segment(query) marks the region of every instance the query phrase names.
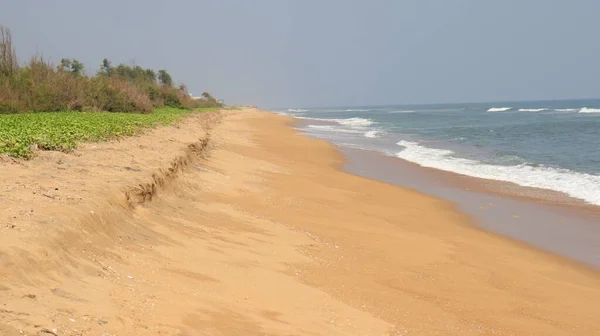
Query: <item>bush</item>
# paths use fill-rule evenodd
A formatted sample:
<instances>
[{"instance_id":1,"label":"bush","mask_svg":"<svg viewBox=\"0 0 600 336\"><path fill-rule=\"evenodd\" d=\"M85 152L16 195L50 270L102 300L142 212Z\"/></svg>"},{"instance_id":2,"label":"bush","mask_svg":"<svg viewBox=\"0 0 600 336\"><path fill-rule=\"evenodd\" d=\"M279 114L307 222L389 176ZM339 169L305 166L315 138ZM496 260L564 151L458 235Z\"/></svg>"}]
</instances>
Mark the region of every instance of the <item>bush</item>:
<instances>
[{"instance_id":1,"label":"bush","mask_svg":"<svg viewBox=\"0 0 600 336\"><path fill-rule=\"evenodd\" d=\"M170 107L182 109L190 109L198 107L221 107L218 102L208 94L201 99L195 100L190 97L185 86L181 84L178 89L174 87L172 77L164 70L156 71L138 66L130 66L122 64L113 67L107 59L103 59L99 72L94 76L89 76L84 73L84 65L76 59L63 58L58 66L54 66L40 57L34 57L22 68L17 64L15 51L12 42L10 31L0 26L0 113L78 111L138 112L151 113L153 108Z\"/></svg>"},{"instance_id":2,"label":"bush","mask_svg":"<svg viewBox=\"0 0 600 336\"><path fill-rule=\"evenodd\" d=\"M45 111L56 111L65 110L69 108L71 102L77 100L81 94L82 84L80 80L65 72L56 70L49 64L39 57L35 57L30 60L29 64L25 67L19 68L10 78L6 78L0 86L0 101L12 102L9 104L20 111L30 111L34 112Z\"/></svg>"},{"instance_id":3,"label":"bush","mask_svg":"<svg viewBox=\"0 0 600 336\"><path fill-rule=\"evenodd\" d=\"M0 81L4 77L10 77L18 68L16 53L12 43L12 36L10 30L7 28L0 26Z\"/></svg>"},{"instance_id":4,"label":"bush","mask_svg":"<svg viewBox=\"0 0 600 336\"><path fill-rule=\"evenodd\" d=\"M193 108L192 104L192 100L190 96L179 91L171 87L161 87L161 93L164 101L164 105L170 107L181 108L185 108L189 109Z\"/></svg>"},{"instance_id":5,"label":"bush","mask_svg":"<svg viewBox=\"0 0 600 336\"><path fill-rule=\"evenodd\" d=\"M173 82L171 77L170 74L167 73L166 70L159 70L158 73L158 79L160 83L163 87L171 87L173 86Z\"/></svg>"},{"instance_id":6,"label":"bush","mask_svg":"<svg viewBox=\"0 0 600 336\"><path fill-rule=\"evenodd\" d=\"M223 103L220 102L215 99L210 93L206 92L204 92L201 97L192 99L192 100L191 104L192 108L198 108L219 107L223 107Z\"/></svg>"},{"instance_id":7,"label":"bush","mask_svg":"<svg viewBox=\"0 0 600 336\"><path fill-rule=\"evenodd\" d=\"M0 86L0 113L33 112L84 111L135 112L151 113L153 108L152 102L147 94L128 82L118 78L109 78L98 76L90 78L71 71L56 69L42 59L37 57L32 59L26 67L20 68L12 78Z\"/></svg>"},{"instance_id":8,"label":"bush","mask_svg":"<svg viewBox=\"0 0 600 336\"><path fill-rule=\"evenodd\" d=\"M132 84L117 78L112 78L108 79L100 79L107 95L107 99L102 104L98 104L101 110L112 112L135 112L152 113L153 107L151 100L148 94L140 90Z\"/></svg>"},{"instance_id":9,"label":"bush","mask_svg":"<svg viewBox=\"0 0 600 336\"><path fill-rule=\"evenodd\" d=\"M0 114L8 114L17 113L19 112L19 108L17 102L13 101L4 101L0 98Z\"/></svg>"},{"instance_id":10,"label":"bush","mask_svg":"<svg viewBox=\"0 0 600 336\"><path fill-rule=\"evenodd\" d=\"M147 94L154 108L161 108L165 106L163 97L161 92L159 88L151 83L147 83L147 84L141 86L141 90Z\"/></svg>"},{"instance_id":11,"label":"bush","mask_svg":"<svg viewBox=\"0 0 600 336\"><path fill-rule=\"evenodd\" d=\"M170 107L181 108L185 108L185 106L178 95L174 92L171 90L163 90L162 92L162 96L164 101L164 105Z\"/></svg>"}]
</instances>

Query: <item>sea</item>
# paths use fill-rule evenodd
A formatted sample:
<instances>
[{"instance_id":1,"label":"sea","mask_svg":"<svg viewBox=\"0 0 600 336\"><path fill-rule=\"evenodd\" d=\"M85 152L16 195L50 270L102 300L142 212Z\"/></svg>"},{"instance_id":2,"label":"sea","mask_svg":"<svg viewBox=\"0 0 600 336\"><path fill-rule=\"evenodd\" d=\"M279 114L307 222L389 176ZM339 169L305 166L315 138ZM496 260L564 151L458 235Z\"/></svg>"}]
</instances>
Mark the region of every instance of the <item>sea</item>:
<instances>
[{"instance_id":1,"label":"sea","mask_svg":"<svg viewBox=\"0 0 600 336\"><path fill-rule=\"evenodd\" d=\"M415 163L422 166L473 177L514 183L519 186L536 188L559 192L584 203L592 205L600 205L600 99L590 100L570 100L445 104L380 106L350 106L319 108L298 107L274 109L279 113L301 119L300 130L307 135L328 140L339 146L374 151Z\"/></svg>"}]
</instances>

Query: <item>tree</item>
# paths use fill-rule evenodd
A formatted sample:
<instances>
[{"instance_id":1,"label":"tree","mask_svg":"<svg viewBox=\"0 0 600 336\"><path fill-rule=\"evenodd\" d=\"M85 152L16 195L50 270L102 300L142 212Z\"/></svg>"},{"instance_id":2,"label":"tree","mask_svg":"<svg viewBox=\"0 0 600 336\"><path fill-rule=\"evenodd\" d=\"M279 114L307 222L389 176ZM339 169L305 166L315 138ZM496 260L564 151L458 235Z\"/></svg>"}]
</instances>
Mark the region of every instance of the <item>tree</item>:
<instances>
[{"instance_id":1,"label":"tree","mask_svg":"<svg viewBox=\"0 0 600 336\"><path fill-rule=\"evenodd\" d=\"M57 67L61 70L68 71L70 68L71 61L68 59L64 58L62 59L61 60L60 65Z\"/></svg>"},{"instance_id":2,"label":"tree","mask_svg":"<svg viewBox=\"0 0 600 336\"><path fill-rule=\"evenodd\" d=\"M75 59L68 59L65 58L61 59L61 62L57 69L64 71L69 72L74 75L77 76L81 75L83 72L84 66L82 63Z\"/></svg>"},{"instance_id":3,"label":"tree","mask_svg":"<svg viewBox=\"0 0 600 336\"><path fill-rule=\"evenodd\" d=\"M178 90L182 93L187 94L188 94L188 91L186 85L183 83L182 82L179 86Z\"/></svg>"},{"instance_id":4,"label":"tree","mask_svg":"<svg viewBox=\"0 0 600 336\"><path fill-rule=\"evenodd\" d=\"M82 63L75 59L73 59L71 65L71 73L75 75L79 75L83 74L84 67L83 63Z\"/></svg>"},{"instance_id":5,"label":"tree","mask_svg":"<svg viewBox=\"0 0 600 336\"><path fill-rule=\"evenodd\" d=\"M211 94L207 92L203 92L201 95L203 100L206 102L207 106L222 106L222 103L217 101Z\"/></svg>"},{"instance_id":6,"label":"tree","mask_svg":"<svg viewBox=\"0 0 600 336\"><path fill-rule=\"evenodd\" d=\"M162 69L158 71L158 79L162 86L167 87L172 87L173 85L172 77L164 70L163 71Z\"/></svg>"},{"instance_id":7,"label":"tree","mask_svg":"<svg viewBox=\"0 0 600 336\"><path fill-rule=\"evenodd\" d=\"M213 105L217 105L219 104L215 98L209 93L207 92L203 92L201 96L211 104Z\"/></svg>"},{"instance_id":8,"label":"tree","mask_svg":"<svg viewBox=\"0 0 600 336\"><path fill-rule=\"evenodd\" d=\"M141 66L137 65L133 67L133 74L135 79L138 80L138 79L141 80L145 78L146 76L146 71Z\"/></svg>"},{"instance_id":9,"label":"tree","mask_svg":"<svg viewBox=\"0 0 600 336\"><path fill-rule=\"evenodd\" d=\"M10 78L18 69L18 63L16 55L15 49L12 43L12 37L10 29L4 27L0 25L0 76L5 76Z\"/></svg>"},{"instance_id":10,"label":"tree","mask_svg":"<svg viewBox=\"0 0 600 336\"><path fill-rule=\"evenodd\" d=\"M145 77L150 81L154 83L155 81L156 83L156 73L151 69L146 69L145 72Z\"/></svg>"},{"instance_id":11,"label":"tree","mask_svg":"<svg viewBox=\"0 0 600 336\"><path fill-rule=\"evenodd\" d=\"M99 74L108 77L112 74L112 70L113 70L111 63L108 59L104 58L102 62L102 64L100 68Z\"/></svg>"}]
</instances>

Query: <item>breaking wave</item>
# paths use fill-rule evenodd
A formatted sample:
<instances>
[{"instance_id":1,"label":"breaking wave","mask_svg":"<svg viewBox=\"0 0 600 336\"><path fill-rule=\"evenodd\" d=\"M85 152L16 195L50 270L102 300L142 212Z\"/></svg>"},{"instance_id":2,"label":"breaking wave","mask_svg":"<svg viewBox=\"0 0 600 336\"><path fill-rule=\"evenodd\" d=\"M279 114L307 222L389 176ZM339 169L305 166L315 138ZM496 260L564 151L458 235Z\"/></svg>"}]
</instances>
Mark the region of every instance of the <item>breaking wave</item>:
<instances>
[{"instance_id":1,"label":"breaking wave","mask_svg":"<svg viewBox=\"0 0 600 336\"><path fill-rule=\"evenodd\" d=\"M425 167L429 167L475 177L510 182L523 186L539 188L566 193L572 197L583 200L591 204L600 205L600 176L576 172L570 170L524 164L508 166L486 164L473 160L453 156L455 152L448 150L431 148L423 146L415 142L401 141L396 144L405 148L405 149L397 153L397 157L413 162Z\"/></svg>"},{"instance_id":2,"label":"breaking wave","mask_svg":"<svg viewBox=\"0 0 600 336\"><path fill-rule=\"evenodd\" d=\"M585 107L583 108L578 112L581 113L600 113L600 109L590 108Z\"/></svg>"},{"instance_id":3,"label":"breaking wave","mask_svg":"<svg viewBox=\"0 0 600 336\"><path fill-rule=\"evenodd\" d=\"M373 125L373 121L369 119L364 118L354 117L355 118L339 119L330 119L333 121L345 126L356 127L365 127Z\"/></svg>"},{"instance_id":4,"label":"breaking wave","mask_svg":"<svg viewBox=\"0 0 600 336\"><path fill-rule=\"evenodd\" d=\"M308 128L317 130L322 131L333 132L340 133L357 134L361 134L364 132L358 130L346 129L338 127L331 125L307 125Z\"/></svg>"},{"instance_id":5,"label":"breaking wave","mask_svg":"<svg viewBox=\"0 0 600 336\"><path fill-rule=\"evenodd\" d=\"M380 131L376 130L371 130L373 131L369 131L365 133L364 132L364 136L368 138L375 138L379 137Z\"/></svg>"},{"instance_id":6,"label":"breaking wave","mask_svg":"<svg viewBox=\"0 0 600 336\"><path fill-rule=\"evenodd\" d=\"M311 120L316 120L326 122L333 122L344 126L353 127L367 127L372 125L375 123L371 119L361 118L358 117L342 119L317 118L309 117L293 116L298 119Z\"/></svg>"},{"instance_id":7,"label":"breaking wave","mask_svg":"<svg viewBox=\"0 0 600 336\"><path fill-rule=\"evenodd\" d=\"M489 109L488 108L487 112L503 112L508 111L512 109L512 107L493 107Z\"/></svg>"}]
</instances>

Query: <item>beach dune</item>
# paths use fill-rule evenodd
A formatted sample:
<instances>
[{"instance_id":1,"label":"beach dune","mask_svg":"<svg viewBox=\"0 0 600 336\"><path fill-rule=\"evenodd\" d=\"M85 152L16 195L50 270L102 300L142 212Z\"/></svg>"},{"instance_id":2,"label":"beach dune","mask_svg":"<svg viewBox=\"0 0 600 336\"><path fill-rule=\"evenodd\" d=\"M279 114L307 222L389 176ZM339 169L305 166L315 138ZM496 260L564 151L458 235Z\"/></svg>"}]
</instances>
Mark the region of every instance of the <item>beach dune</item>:
<instances>
[{"instance_id":1,"label":"beach dune","mask_svg":"<svg viewBox=\"0 0 600 336\"><path fill-rule=\"evenodd\" d=\"M457 211L451 203L410 190L348 174L339 169L345 159L327 142L299 136L291 126L293 119L253 109L197 114L175 126L161 128L117 142L84 145L73 154L42 152L33 161L23 162L7 159L0 163L0 335L460 335L600 335L597 306L600 301L600 277L598 271L476 228L468 217Z\"/></svg>"}]
</instances>

